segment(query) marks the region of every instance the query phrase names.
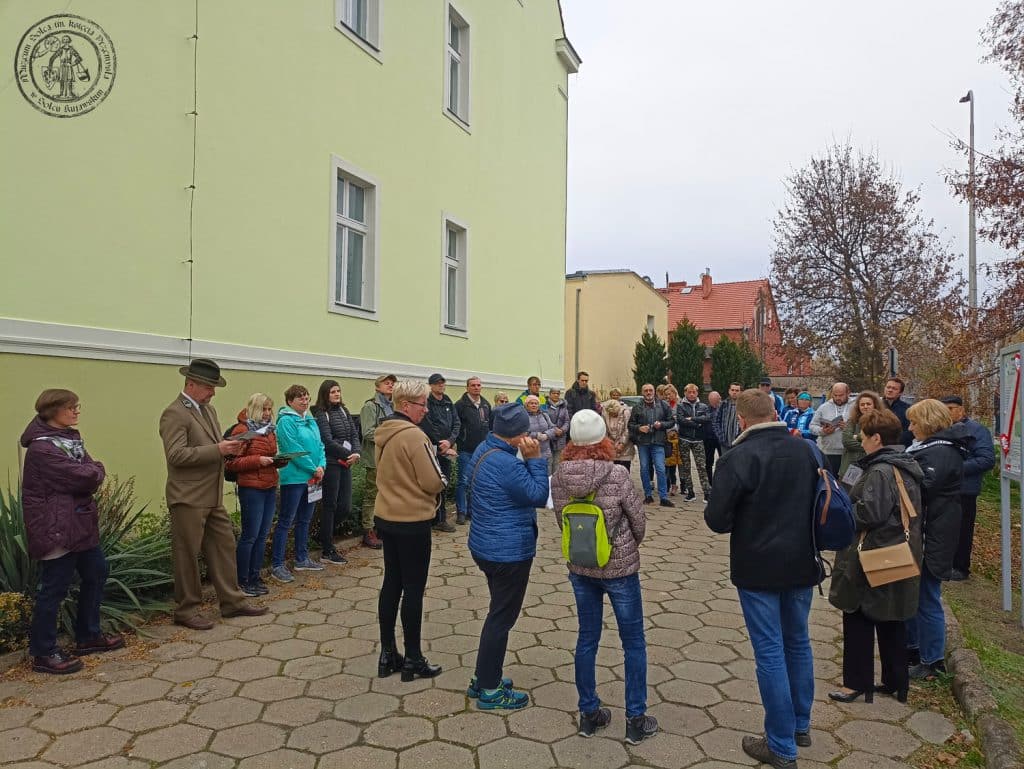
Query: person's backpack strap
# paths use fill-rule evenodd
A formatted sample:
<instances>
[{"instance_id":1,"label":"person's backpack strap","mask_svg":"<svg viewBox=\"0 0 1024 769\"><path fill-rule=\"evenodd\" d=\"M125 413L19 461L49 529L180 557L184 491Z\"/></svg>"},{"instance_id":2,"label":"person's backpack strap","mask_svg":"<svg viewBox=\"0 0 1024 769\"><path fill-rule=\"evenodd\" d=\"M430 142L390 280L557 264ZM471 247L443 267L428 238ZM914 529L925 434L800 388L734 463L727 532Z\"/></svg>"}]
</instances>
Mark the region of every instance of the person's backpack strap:
<instances>
[{"instance_id":1,"label":"person's backpack strap","mask_svg":"<svg viewBox=\"0 0 1024 769\"><path fill-rule=\"evenodd\" d=\"M484 452L476 464L467 489L467 507L471 513L473 508L471 508L475 481L476 476L484 460L488 455L503 450L500 448L491 448Z\"/></svg>"}]
</instances>

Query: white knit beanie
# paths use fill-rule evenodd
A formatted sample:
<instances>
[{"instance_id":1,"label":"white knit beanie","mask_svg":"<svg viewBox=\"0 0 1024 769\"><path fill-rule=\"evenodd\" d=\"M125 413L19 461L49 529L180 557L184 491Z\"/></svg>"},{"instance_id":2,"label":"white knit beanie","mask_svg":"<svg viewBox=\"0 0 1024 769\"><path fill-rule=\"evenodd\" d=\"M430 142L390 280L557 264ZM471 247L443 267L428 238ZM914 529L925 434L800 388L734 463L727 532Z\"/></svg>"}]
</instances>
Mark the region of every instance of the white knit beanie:
<instances>
[{"instance_id":1,"label":"white knit beanie","mask_svg":"<svg viewBox=\"0 0 1024 769\"><path fill-rule=\"evenodd\" d=\"M570 423L570 438L574 445L581 446L595 445L605 438L607 430L606 425L602 417L594 411L589 409L585 409L574 413Z\"/></svg>"}]
</instances>

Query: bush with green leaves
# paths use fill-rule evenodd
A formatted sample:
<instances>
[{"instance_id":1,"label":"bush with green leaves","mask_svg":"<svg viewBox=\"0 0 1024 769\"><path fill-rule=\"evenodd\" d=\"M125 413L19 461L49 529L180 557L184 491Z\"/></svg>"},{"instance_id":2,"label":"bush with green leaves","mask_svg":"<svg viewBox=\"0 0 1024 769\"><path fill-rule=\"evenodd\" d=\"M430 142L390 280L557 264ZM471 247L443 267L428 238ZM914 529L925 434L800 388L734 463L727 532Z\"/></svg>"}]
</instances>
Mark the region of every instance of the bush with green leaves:
<instances>
[{"instance_id":1,"label":"bush with green leaves","mask_svg":"<svg viewBox=\"0 0 1024 769\"><path fill-rule=\"evenodd\" d=\"M107 559L110 569L101 610L101 623L105 631L136 629L154 614L166 612L171 608L167 595L173 584L170 555L170 539L167 518L141 532L139 527L146 506L136 507L133 477L123 482L111 475L96 494L99 516L100 546ZM32 601L38 585L38 563L29 557L20 490L13 491L9 489L0 495L0 593L20 593ZM59 624L62 631L73 635L79 588L75 582L60 609Z\"/></svg>"}]
</instances>

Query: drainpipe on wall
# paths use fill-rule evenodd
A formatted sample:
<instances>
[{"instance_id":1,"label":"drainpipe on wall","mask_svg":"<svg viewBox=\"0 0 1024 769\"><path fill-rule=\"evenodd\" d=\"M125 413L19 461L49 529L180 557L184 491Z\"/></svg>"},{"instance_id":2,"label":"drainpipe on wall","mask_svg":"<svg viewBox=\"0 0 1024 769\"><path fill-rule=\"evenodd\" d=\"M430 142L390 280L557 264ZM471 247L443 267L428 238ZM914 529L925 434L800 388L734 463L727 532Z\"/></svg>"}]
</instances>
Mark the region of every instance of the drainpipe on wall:
<instances>
[{"instance_id":1,"label":"drainpipe on wall","mask_svg":"<svg viewBox=\"0 0 1024 769\"><path fill-rule=\"evenodd\" d=\"M575 329L574 352L574 367L573 372L580 371L580 322L581 300L581 289L577 288L575 292Z\"/></svg>"}]
</instances>

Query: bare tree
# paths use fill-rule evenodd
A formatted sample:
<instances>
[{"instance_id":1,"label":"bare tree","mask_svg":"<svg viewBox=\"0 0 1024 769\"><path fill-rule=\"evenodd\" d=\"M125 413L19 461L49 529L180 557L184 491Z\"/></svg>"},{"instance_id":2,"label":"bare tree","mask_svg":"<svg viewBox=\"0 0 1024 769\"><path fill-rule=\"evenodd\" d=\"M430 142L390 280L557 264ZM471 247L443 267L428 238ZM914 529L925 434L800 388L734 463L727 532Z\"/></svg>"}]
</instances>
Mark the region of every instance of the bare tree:
<instances>
[{"instance_id":1,"label":"bare tree","mask_svg":"<svg viewBox=\"0 0 1024 769\"><path fill-rule=\"evenodd\" d=\"M859 153L848 144L832 146L786 180L788 200L774 220L775 248L771 262L772 286L788 337L797 348L832 363L836 373L857 388L878 385L885 372L885 353L891 342L897 349L943 333L942 321L957 312L960 279L951 266L952 256L933 230L933 222L922 217L918 192L905 189L897 176L885 170L875 155Z\"/></svg>"}]
</instances>

